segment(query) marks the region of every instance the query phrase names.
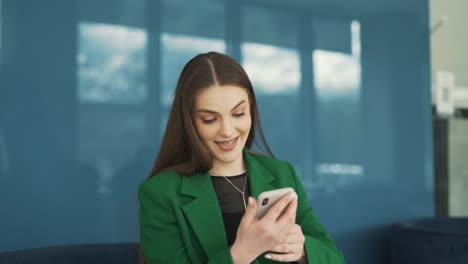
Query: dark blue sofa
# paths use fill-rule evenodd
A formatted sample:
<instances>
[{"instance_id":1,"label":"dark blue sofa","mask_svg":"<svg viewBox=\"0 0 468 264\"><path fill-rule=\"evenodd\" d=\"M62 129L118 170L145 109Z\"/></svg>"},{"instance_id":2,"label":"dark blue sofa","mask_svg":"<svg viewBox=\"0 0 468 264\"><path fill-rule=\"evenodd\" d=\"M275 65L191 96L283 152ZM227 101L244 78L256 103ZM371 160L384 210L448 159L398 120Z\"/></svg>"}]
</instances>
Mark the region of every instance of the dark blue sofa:
<instances>
[{"instance_id":1,"label":"dark blue sofa","mask_svg":"<svg viewBox=\"0 0 468 264\"><path fill-rule=\"evenodd\" d=\"M88 244L78 245L56 246L30 249L8 252L0 253L0 264L74 264L103 264L107 263L118 264L135 264L139 263L139 243L106 243L104 244Z\"/></svg>"},{"instance_id":2,"label":"dark blue sofa","mask_svg":"<svg viewBox=\"0 0 468 264\"><path fill-rule=\"evenodd\" d=\"M390 234L391 260L391 264L464 264L468 264L468 218L429 218L425 219L413 220L399 223L392 226Z\"/></svg>"}]
</instances>

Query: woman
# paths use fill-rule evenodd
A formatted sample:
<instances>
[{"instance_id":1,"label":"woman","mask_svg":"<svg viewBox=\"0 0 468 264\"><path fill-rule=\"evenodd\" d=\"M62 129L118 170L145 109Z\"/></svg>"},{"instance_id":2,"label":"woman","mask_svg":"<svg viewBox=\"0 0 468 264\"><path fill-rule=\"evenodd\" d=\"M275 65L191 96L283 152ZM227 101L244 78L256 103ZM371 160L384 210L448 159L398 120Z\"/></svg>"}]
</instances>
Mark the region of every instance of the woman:
<instances>
[{"instance_id":1,"label":"woman","mask_svg":"<svg viewBox=\"0 0 468 264\"><path fill-rule=\"evenodd\" d=\"M236 61L225 55L213 52L209 52L195 57L186 64L180 76L162 144L149 178L139 188L141 241L143 253L147 263L267 263L288 262L311 263L344 263L342 255L336 247L334 242L317 220L310 206L303 188L292 166L288 163L274 159L262 133L254 91L246 73ZM255 217L257 203L255 199L261 192L290 186L296 191L282 197L260 220ZM270 156L254 154L250 150L258 134L264 148Z\"/></svg>"}]
</instances>

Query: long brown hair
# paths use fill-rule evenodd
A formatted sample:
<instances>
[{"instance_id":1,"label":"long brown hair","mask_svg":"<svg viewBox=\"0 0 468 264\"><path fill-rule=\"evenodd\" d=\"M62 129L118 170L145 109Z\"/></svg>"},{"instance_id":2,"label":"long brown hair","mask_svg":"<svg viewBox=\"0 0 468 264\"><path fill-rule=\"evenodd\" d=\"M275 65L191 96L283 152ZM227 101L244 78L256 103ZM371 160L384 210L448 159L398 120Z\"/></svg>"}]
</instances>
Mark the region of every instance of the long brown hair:
<instances>
[{"instance_id":1,"label":"long brown hair","mask_svg":"<svg viewBox=\"0 0 468 264\"><path fill-rule=\"evenodd\" d=\"M180 75L175 92L174 100L158 155L149 176L151 177L162 171L171 170L187 175L207 171L212 167L212 154L199 137L195 127L193 119L194 103L196 95L203 89L215 85L219 86L228 85L232 85L244 88L247 92L250 103L252 126L246 141L246 147L250 150L254 143L270 156L274 156L273 155L267 143L262 130L254 91L251 83L245 71L238 62L226 55L215 52L207 52L209 53L200 54L191 59L184 67ZM259 135L261 146L256 141L256 134Z\"/></svg>"}]
</instances>

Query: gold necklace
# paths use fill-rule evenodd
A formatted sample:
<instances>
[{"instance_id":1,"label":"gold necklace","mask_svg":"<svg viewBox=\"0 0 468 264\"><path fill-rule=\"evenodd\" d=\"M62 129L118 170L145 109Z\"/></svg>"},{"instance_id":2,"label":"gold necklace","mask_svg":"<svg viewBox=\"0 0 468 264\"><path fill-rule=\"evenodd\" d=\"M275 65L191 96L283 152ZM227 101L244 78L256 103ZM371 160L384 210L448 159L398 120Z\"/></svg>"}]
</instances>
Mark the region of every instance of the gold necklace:
<instances>
[{"instance_id":1,"label":"gold necklace","mask_svg":"<svg viewBox=\"0 0 468 264\"><path fill-rule=\"evenodd\" d=\"M247 171L245 176L244 183L242 191L236 186L226 177L222 175L219 176L221 176L237 190L242 196L242 198L245 210L246 210L247 205L245 197L245 190L247 179Z\"/></svg>"}]
</instances>

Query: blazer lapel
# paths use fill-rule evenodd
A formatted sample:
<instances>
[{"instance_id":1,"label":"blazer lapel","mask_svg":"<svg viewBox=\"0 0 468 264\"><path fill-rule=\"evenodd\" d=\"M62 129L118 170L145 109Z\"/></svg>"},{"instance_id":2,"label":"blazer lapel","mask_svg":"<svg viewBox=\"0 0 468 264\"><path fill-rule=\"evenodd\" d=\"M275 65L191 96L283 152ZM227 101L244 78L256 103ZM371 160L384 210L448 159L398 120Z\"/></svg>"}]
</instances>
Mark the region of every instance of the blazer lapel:
<instances>
[{"instance_id":1,"label":"blazer lapel","mask_svg":"<svg viewBox=\"0 0 468 264\"><path fill-rule=\"evenodd\" d=\"M274 182L275 178L262 164L257 161L255 157L251 155L245 147L244 151L244 155L246 162L247 166L248 180L249 180L251 196L255 197L257 199L261 192L272 190L277 188L270 183Z\"/></svg>"},{"instance_id":2,"label":"blazer lapel","mask_svg":"<svg viewBox=\"0 0 468 264\"><path fill-rule=\"evenodd\" d=\"M208 173L182 177L181 193L195 198L194 200L182 206L182 209L191 227L198 238L206 254L209 258L221 250L226 248L227 242L222 216L218 201Z\"/></svg>"},{"instance_id":3,"label":"blazer lapel","mask_svg":"<svg viewBox=\"0 0 468 264\"><path fill-rule=\"evenodd\" d=\"M181 193L194 198L191 202L182 205L182 210L190 225L201 244L206 254L209 258L227 247L227 242L222 215L216 195L208 173L202 173L190 176L186 176L182 177ZM252 155L248 153L248 150L244 149L244 155L247 166L248 179L250 187L251 196L257 198L261 192L276 189L271 184L275 179L272 174L255 159Z\"/></svg>"}]
</instances>

